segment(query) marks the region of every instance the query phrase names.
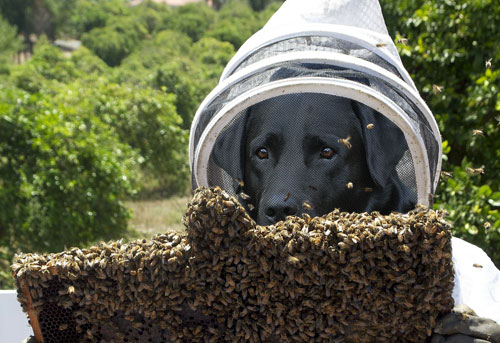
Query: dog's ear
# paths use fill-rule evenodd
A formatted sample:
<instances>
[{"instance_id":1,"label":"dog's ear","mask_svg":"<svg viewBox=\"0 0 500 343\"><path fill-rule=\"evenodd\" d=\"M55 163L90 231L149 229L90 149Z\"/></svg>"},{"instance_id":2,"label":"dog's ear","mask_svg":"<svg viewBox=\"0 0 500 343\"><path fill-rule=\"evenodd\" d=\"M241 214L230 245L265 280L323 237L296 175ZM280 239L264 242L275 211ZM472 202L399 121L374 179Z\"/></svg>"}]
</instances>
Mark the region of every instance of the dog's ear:
<instances>
[{"instance_id":1,"label":"dog's ear","mask_svg":"<svg viewBox=\"0 0 500 343\"><path fill-rule=\"evenodd\" d=\"M367 164L373 181L379 186L384 187L390 184L392 179L396 174L395 168L408 148L403 132L392 122L381 114L366 106L355 101L351 101L355 113L361 123L361 125Z\"/></svg>"},{"instance_id":2,"label":"dog's ear","mask_svg":"<svg viewBox=\"0 0 500 343\"><path fill-rule=\"evenodd\" d=\"M218 137L212 151L211 156L216 165L224 170L227 174L233 178L233 186L236 193L240 191L239 180L244 180L245 149L244 145L245 137L245 128L247 115L242 114L227 127Z\"/></svg>"}]
</instances>

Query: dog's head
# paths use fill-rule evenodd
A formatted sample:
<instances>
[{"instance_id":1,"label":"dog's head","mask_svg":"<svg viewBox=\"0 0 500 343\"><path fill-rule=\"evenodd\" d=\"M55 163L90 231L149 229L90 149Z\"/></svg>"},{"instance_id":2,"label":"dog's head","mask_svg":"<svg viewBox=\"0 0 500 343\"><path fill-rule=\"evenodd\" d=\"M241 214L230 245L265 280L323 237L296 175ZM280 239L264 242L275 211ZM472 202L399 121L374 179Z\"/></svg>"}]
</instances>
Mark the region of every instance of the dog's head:
<instances>
[{"instance_id":1,"label":"dog's head","mask_svg":"<svg viewBox=\"0 0 500 343\"><path fill-rule=\"evenodd\" d=\"M407 189L398 179L395 168L407 148L403 134L396 126L379 114L349 99L329 95L308 93L284 95L267 100L253 106L249 109L245 122L241 122L235 131L243 142L240 146L233 135L227 134L219 139L218 146L226 145L226 149L220 149L214 156L217 164L224 165L228 149L239 148L245 193L250 196L249 201L255 209L251 212L255 220L262 225L274 223L288 216L308 213L313 216L326 214L336 208L347 211L358 212L377 210L381 212L408 211L415 205L410 199Z\"/></svg>"}]
</instances>

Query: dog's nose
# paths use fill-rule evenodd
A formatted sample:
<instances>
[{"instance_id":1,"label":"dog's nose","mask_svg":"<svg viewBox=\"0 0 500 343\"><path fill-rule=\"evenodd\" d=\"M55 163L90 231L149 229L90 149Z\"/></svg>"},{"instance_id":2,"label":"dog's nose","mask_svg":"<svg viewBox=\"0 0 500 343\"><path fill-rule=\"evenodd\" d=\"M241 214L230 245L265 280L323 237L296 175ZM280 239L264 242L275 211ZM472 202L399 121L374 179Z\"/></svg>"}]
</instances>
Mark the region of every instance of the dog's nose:
<instances>
[{"instance_id":1,"label":"dog's nose","mask_svg":"<svg viewBox=\"0 0 500 343\"><path fill-rule=\"evenodd\" d=\"M285 217L292 215L296 215L299 210L300 206L299 202L288 194L284 194L282 195L275 195L268 198L263 207L264 213L267 221L271 223L275 223L281 220L285 219Z\"/></svg>"}]
</instances>

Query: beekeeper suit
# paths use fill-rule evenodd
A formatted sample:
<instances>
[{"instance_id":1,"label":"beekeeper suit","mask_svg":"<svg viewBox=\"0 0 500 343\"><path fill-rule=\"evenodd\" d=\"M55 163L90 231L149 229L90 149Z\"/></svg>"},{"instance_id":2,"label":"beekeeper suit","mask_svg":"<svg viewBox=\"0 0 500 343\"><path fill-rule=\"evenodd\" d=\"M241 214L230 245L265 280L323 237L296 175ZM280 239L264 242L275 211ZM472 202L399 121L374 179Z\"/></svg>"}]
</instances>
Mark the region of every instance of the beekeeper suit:
<instances>
[{"instance_id":1,"label":"beekeeper suit","mask_svg":"<svg viewBox=\"0 0 500 343\"><path fill-rule=\"evenodd\" d=\"M403 152L394 171L414 199L414 203L430 206L431 199L438 185L441 168L442 143L439 130L432 113L420 96L410 76L404 67L393 42L387 31L378 0L287 0L269 21L264 28L249 38L227 65L216 88L209 94L200 106L192 123L189 152L193 187L216 185L237 196L241 190L243 150L236 139L230 144L221 144L220 138L230 131L235 136L244 134L246 117L252 105L286 94L318 93L351 99L379 113L392 122L404 135ZM468 318L489 318L500 322L500 273L482 249L453 237L453 257L455 272L455 286L453 294L456 304L466 304L478 314ZM475 337L488 338L473 330L498 331L489 333L492 337L496 334L500 343L500 329L493 322L481 323L474 322L470 325L462 324L462 333ZM437 329L446 336L455 330L457 320L448 318L443 328L439 324ZM232 163L222 167L215 156L224 154ZM389 154L394 147L380 147L380 154ZM371 162L375 164L382 155L374 155ZM448 338L435 336L443 341Z\"/></svg>"}]
</instances>

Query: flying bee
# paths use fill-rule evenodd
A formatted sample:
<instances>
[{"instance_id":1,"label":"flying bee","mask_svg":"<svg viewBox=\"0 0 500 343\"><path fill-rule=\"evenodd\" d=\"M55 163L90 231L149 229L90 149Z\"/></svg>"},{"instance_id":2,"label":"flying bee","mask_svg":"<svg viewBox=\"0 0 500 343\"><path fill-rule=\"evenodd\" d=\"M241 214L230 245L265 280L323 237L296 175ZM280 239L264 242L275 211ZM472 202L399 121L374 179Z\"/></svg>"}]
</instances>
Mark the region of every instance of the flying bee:
<instances>
[{"instance_id":1,"label":"flying bee","mask_svg":"<svg viewBox=\"0 0 500 343\"><path fill-rule=\"evenodd\" d=\"M484 167L477 168L473 168L467 167L466 170L467 173L471 175L475 175L484 174Z\"/></svg>"},{"instance_id":2,"label":"flying bee","mask_svg":"<svg viewBox=\"0 0 500 343\"><path fill-rule=\"evenodd\" d=\"M369 125L368 123L366 127L368 127L366 128L370 130L374 128L374 124L372 123L369 123Z\"/></svg>"},{"instance_id":3,"label":"flying bee","mask_svg":"<svg viewBox=\"0 0 500 343\"><path fill-rule=\"evenodd\" d=\"M349 149L350 149L352 148L352 144L350 142L351 136L346 136L348 137L344 139L344 138L339 139L338 142L343 144L344 145Z\"/></svg>"},{"instance_id":4,"label":"flying bee","mask_svg":"<svg viewBox=\"0 0 500 343\"><path fill-rule=\"evenodd\" d=\"M403 37L399 37L401 38L398 38L397 43L404 44L402 45L407 45L408 41L408 39Z\"/></svg>"},{"instance_id":5,"label":"flying bee","mask_svg":"<svg viewBox=\"0 0 500 343\"><path fill-rule=\"evenodd\" d=\"M253 211L255 208L253 205L249 203L248 205L248 209L251 211Z\"/></svg>"},{"instance_id":6,"label":"flying bee","mask_svg":"<svg viewBox=\"0 0 500 343\"><path fill-rule=\"evenodd\" d=\"M488 69L490 69L492 65L492 58L488 59L485 63L485 67Z\"/></svg>"},{"instance_id":7,"label":"flying bee","mask_svg":"<svg viewBox=\"0 0 500 343\"><path fill-rule=\"evenodd\" d=\"M483 136L484 138L484 134L483 131L478 129L474 129L473 131L472 129L472 134L475 136Z\"/></svg>"},{"instance_id":8,"label":"flying bee","mask_svg":"<svg viewBox=\"0 0 500 343\"><path fill-rule=\"evenodd\" d=\"M285 202L289 199L291 195L290 192L288 192L285 197L284 200Z\"/></svg>"},{"instance_id":9,"label":"flying bee","mask_svg":"<svg viewBox=\"0 0 500 343\"><path fill-rule=\"evenodd\" d=\"M312 207L313 206L306 201L303 201L302 206L305 210L310 210Z\"/></svg>"},{"instance_id":10,"label":"flying bee","mask_svg":"<svg viewBox=\"0 0 500 343\"><path fill-rule=\"evenodd\" d=\"M444 178L452 178L453 176L453 174L451 172L441 171L441 177Z\"/></svg>"},{"instance_id":11,"label":"flying bee","mask_svg":"<svg viewBox=\"0 0 500 343\"><path fill-rule=\"evenodd\" d=\"M487 234L488 233L490 228L491 228L491 223L487 222L486 221L483 225L485 229L485 233Z\"/></svg>"},{"instance_id":12,"label":"flying bee","mask_svg":"<svg viewBox=\"0 0 500 343\"><path fill-rule=\"evenodd\" d=\"M376 46L379 47L384 47L388 45L385 43L377 43Z\"/></svg>"},{"instance_id":13,"label":"flying bee","mask_svg":"<svg viewBox=\"0 0 500 343\"><path fill-rule=\"evenodd\" d=\"M346 186L348 189L352 189L353 187L353 183L352 182L348 182L346 185Z\"/></svg>"},{"instance_id":14,"label":"flying bee","mask_svg":"<svg viewBox=\"0 0 500 343\"><path fill-rule=\"evenodd\" d=\"M367 187L363 188L363 191L367 193L371 193L373 190L374 189L370 187Z\"/></svg>"},{"instance_id":15,"label":"flying bee","mask_svg":"<svg viewBox=\"0 0 500 343\"><path fill-rule=\"evenodd\" d=\"M479 264L475 263L474 262L473 267L478 268L483 268L483 266Z\"/></svg>"},{"instance_id":16,"label":"flying bee","mask_svg":"<svg viewBox=\"0 0 500 343\"><path fill-rule=\"evenodd\" d=\"M239 179L236 180L241 188L245 187L244 186L244 181Z\"/></svg>"},{"instance_id":17,"label":"flying bee","mask_svg":"<svg viewBox=\"0 0 500 343\"><path fill-rule=\"evenodd\" d=\"M251 198L249 195L243 192L242 192L239 194L242 199L245 200L250 200Z\"/></svg>"},{"instance_id":18,"label":"flying bee","mask_svg":"<svg viewBox=\"0 0 500 343\"><path fill-rule=\"evenodd\" d=\"M441 92L443 88L444 87L434 84L433 83L432 87L434 94L437 94Z\"/></svg>"}]
</instances>

